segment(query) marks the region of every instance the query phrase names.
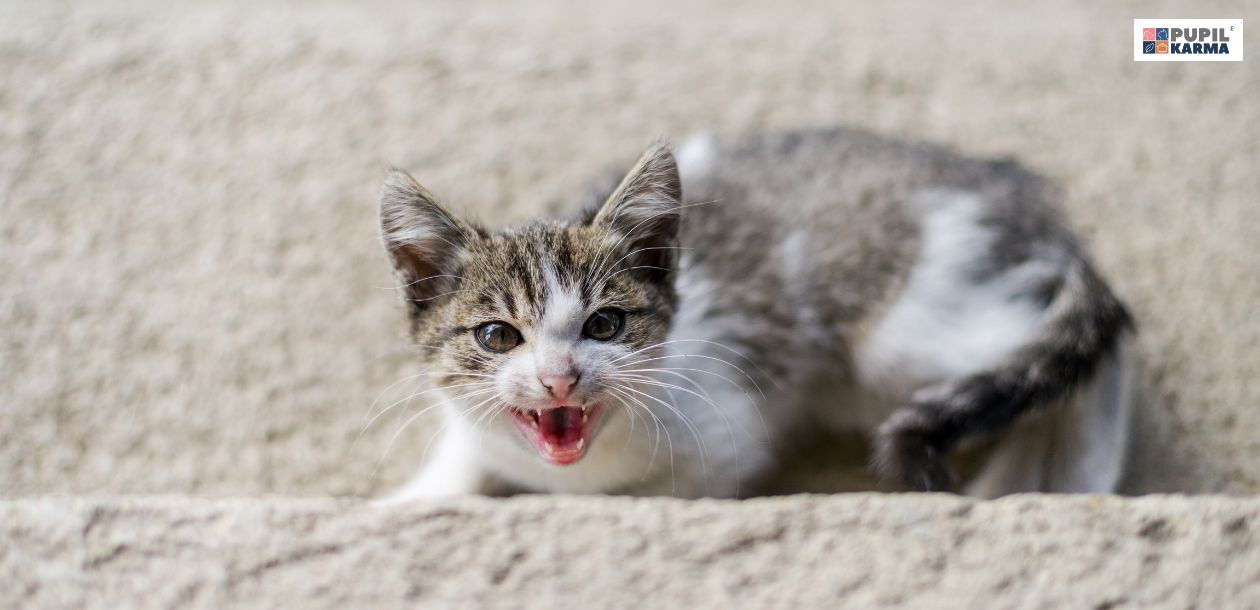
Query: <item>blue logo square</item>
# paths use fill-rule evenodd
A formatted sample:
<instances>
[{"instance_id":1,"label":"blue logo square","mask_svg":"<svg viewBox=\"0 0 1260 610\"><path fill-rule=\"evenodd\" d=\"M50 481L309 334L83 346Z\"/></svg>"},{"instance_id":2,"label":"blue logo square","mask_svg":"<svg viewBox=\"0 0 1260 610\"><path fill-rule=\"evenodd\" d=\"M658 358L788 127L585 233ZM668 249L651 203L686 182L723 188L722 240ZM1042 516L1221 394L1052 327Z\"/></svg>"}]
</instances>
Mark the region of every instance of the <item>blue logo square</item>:
<instances>
[{"instance_id":1,"label":"blue logo square","mask_svg":"<svg viewBox=\"0 0 1260 610\"><path fill-rule=\"evenodd\" d=\"M1169 40L1169 28L1156 28L1156 40Z\"/></svg>"},{"instance_id":2,"label":"blue logo square","mask_svg":"<svg viewBox=\"0 0 1260 610\"><path fill-rule=\"evenodd\" d=\"M1143 41L1143 54L1156 54L1156 41Z\"/></svg>"}]
</instances>

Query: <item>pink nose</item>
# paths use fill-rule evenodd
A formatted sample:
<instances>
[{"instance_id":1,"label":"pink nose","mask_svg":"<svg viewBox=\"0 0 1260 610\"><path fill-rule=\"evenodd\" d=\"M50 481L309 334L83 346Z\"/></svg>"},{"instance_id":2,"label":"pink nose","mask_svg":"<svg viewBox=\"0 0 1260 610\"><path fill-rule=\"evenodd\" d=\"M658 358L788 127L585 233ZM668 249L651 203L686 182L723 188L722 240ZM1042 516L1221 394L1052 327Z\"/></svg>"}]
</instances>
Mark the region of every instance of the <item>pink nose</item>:
<instances>
[{"instance_id":1,"label":"pink nose","mask_svg":"<svg viewBox=\"0 0 1260 610\"><path fill-rule=\"evenodd\" d=\"M556 400L565 400L570 394L573 388L578 382L580 375L576 374L568 374L564 375L540 375L538 378L541 383L552 395Z\"/></svg>"}]
</instances>

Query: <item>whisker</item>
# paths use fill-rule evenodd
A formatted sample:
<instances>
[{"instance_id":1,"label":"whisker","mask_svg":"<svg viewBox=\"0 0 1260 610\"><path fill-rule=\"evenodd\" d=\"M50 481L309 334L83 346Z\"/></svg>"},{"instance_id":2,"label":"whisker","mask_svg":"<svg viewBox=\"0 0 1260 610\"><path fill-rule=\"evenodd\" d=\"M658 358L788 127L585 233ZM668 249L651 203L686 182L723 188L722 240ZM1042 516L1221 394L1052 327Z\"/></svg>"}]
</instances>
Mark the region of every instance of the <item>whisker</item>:
<instances>
[{"instance_id":1,"label":"whisker","mask_svg":"<svg viewBox=\"0 0 1260 610\"><path fill-rule=\"evenodd\" d=\"M442 435L442 433L455 421L455 418L444 418L442 425L432 434L426 442L419 463L424 464L426 461L428 453L433 442ZM466 416L472 408L461 411L460 416Z\"/></svg>"},{"instance_id":2,"label":"whisker","mask_svg":"<svg viewBox=\"0 0 1260 610\"><path fill-rule=\"evenodd\" d=\"M765 395L756 380L741 368L721 358L704 354L667 354L667 355L648 358L619 364L619 367L631 366L645 363L680 358L697 358L714 361L727 365L744 375L764 399Z\"/></svg>"},{"instance_id":3,"label":"whisker","mask_svg":"<svg viewBox=\"0 0 1260 610\"><path fill-rule=\"evenodd\" d=\"M416 419L431 410L440 406L456 401L484 394L495 390L493 388L489 388L465 393L459 396L451 397L428 406L420 410L409 417L395 434L394 439L407 426ZM356 444L363 436L366 432L388 409L378 414L363 427L355 441Z\"/></svg>"},{"instance_id":4,"label":"whisker","mask_svg":"<svg viewBox=\"0 0 1260 610\"><path fill-rule=\"evenodd\" d=\"M471 395L467 393L466 394L431 405L410 416L396 431L387 444L385 449L381 456L377 461L372 473L371 478L375 478L377 472L399 437L410 425L425 413L439 406L450 402L456 400L467 398Z\"/></svg>"},{"instance_id":5,"label":"whisker","mask_svg":"<svg viewBox=\"0 0 1260 610\"><path fill-rule=\"evenodd\" d=\"M626 452L632 439L635 428L635 413L631 410L627 409L627 413L630 419L630 423L625 440L623 443L622 453ZM646 429L646 420L644 423Z\"/></svg>"},{"instance_id":6,"label":"whisker","mask_svg":"<svg viewBox=\"0 0 1260 610\"><path fill-rule=\"evenodd\" d=\"M407 299L408 301L417 303L424 302L450 295L465 292L478 292L474 290L463 289L461 290L456 290L447 292L430 297L422 299Z\"/></svg>"},{"instance_id":7,"label":"whisker","mask_svg":"<svg viewBox=\"0 0 1260 610\"><path fill-rule=\"evenodd\" d=\"M704 475L707 481L708 475L707 448L698 430L687 416L672 405L656 397L649 393L638 390L628 385L622 384L622 389L649 399L659 403L680 418L680 419L692 434L697 443L699 449L702 468Z\"/></svg>"},{"instance_id":8,"label":"whisker","mask_svg":"<svg viewBox=\"0 0 1260 610\"><path fill-rule=\"evenodd\" d=\"M416 374L405 377L396 381L388 386L380 392L370 405L368 410L364 415L365 419L369 417L375 408L378 402L391 390L400 384L417 379L425 375L425 372L421 372Z\"/></svg>"},{"instance_id":9,"label":"whisker","mask_svg":"<svg viewBox=\"0 0 1260 610\"><path fill-rule=\"evenodd\" d=\"M411 394L390 404L375 415L370 417L368 421L364 426L364 431L370 427L375 421L395 407L400 404L408 402L418 397L448 389L468 387L480 387L490 385L494 385L490 382L482 381L477 381L464 384L458 384L451 386L430 388L430 389ZM359 434L362 435L363 431Z\"/></svg>"},{"instance_id":10,"label":"whisker","mask_svg":"<svg viewBox=\"0 0 1260 610\"><path fill-rule=\"evenodd\" d=\"M393 289L400 290L431 279L440 278L452 278L460 280L466 280L461 275L439 274L421 278L403 285L385 286L378 286L377 288L385 290Z\"/></svg>"},{"instance_id":11,"label":"whisker","mask_svg":"<svg viewBox=\"0 0 1260 610\"><path fill-rule=\"evenodd\" d=\"M426 394L447 389L489 384L492 382L484 381L473 381L466 383L432 388L416 393L411 394L390 404L382 412L386 411L398 404ZM391 389L403 381L415 379L427 373L421 373L409 377L394 383L381 393L382 396ZM363 418L367 419L371 417L376 404L380 400L380 395L370 406L369 409Z\"/></svg>"},{"instance_id":12,"label":"whisker","mask_svg":"<svg viewBox=\"0 0 1260 610\"><path fill-rule=\"evenodd\" d=\"M760 422L763 435L767 438L769 437L768 427L766 423L759 404L747 391L745 387L723 375L709 370L681 367L665 367L661 368L618 369L618 373L649 372L657 372L676 376L689 382L711 400L712 398L700 383L688 376L676 371L688 371L707 374L720 378L736 388L744 395ZM749 431L741 425L741 432L749 436Z\"/></svg>"},{"instance_id":13,"label":"whisker","mask_svg":"<svg viewBox=\"0 0 1260 610\"><path fill-rule=\"evenodd\" d=\"M639 222L628 230L609 248L605 249L598 261L598 268L601 275L605 273L605 268L607 261L625 239L629 238L637 230L645 224L661 216L675 213L674 209L657 212ZM704 205L715 202L715 200L708 202L702 202L680 205L675 209L681 211L682 209ZM601 285L607 280L597 282ZM588 273L587 281L590 279L590 274ZM593 264L592 269L597 268Z\"/></svg>"},{"instance_id":14,"label":"whisker","mask_svg":"<svg viewBox=\"0 0 1260 610\"><path fill-rule=\"evenodd\" d=\"M700 447L700 451L702 470L702 475L707 495L710 483L709 470L706 461L706 447L702 439L696 439ZM682 413L681 409L677 408L677 399L671 390L665 387L665 392L669 397L671 404L675 405L674 412L679 414L682 419L689 420ZM694 437L698 431L693 425L690 425ZM658 397L656 402L661 402Z\"/></svg>"},{"instance_id":15,"label":"whisker","mask_svg":"<svg viewBox=\"0 0 1260 610\"><path fill-rule=\"evenodd\" d=\"M480 360L489 360L488 356L480 353L463 351L459 351L457 347L446 345L438 345L422 343L413 343L412 346L430 349L436 351L453 351L462 356L468 356Z\"/></svg>"},{"instance_id":16,"label":"whisker","mask_svg":"<svg viewBox=\"0 0 1260 610\"><path fill-rule=\"evenodd\" d=\"M603 281L607 281L621 273L638 269L653 269L671 273L675 270L656 266L646 265L640 265L638 266L634 266L622 269L615 272L606 277Z\"/></svg>"},{"instance_id":17,"label":"whisker","mask_svg":"<svg viewBox=\"0 0 1260 610\"><path fill-rule=\"evenodd\" d=\"M609 248L605 249L604 252L608 253L598 260L598 268L601 274L604 272L604 266L608 258L624 240L631 236L638 228L660 216L672 213L675 210L665 210L654 214L643 220L627 231ZM715 199L712 200L679 205L676 210L680 211L684 209L717 203L721 200ZM596 265L592 265L592 269L597 268ZM588 272L587 280L591 279Z\"/></svg>"},{"instance_id":18,"label":"whisker","mask_svg":"<svg viewBox=\"0 0 1260 610\"><path fill-rule=\"evenodd\" d=\"M636 249L628 253L612 263L612 269L615 269L617 264L637 253L650 250L670 250L691 251L695 248L675 246L650 246Z\"/></svg>"},{"instance_id":19,"label":"whisker","mask_svg":"<svg viewBox=\"0 0 1260 610\"><path fill-rule=\"evenodd\" d=\"M609 390L617 394L621 403L629 409L631 405L625 402L626 398L641 408L652 418L656 432L653 450L649 463L641 479L645 479L650 472L657 455L662 430L664 431L669 451L671 479L671 493L676 492L676 484L674 460L674 450L668 428L642 401L621 390L618 384L609 385Z\"/></svg>"},{"instance_id":20,"label":"whisker","mask_svg":"<svg viewBox=\"0 0 1260 610\"><path fill-rule=\"evenodd\" d=\"M676 389L696 397L711 407L726 429L731 446L734 461L733 465L737 474L741 472L739 465L739 449L735 434L728 415L705 394L704 395L678 385L665 382L642 375L627 375L620 378L649 385L664 388L670 395L673 400L672 390ZM746 429L741 432L747 434ZM738 481L737 483L737 496L738 494ZM696 383L688 378L691 382Z\"/></svg>"},{"instance_id":21,"label":"whisker","mask_svg":"<svg viewBox=\"0 0 1260 610\"><path fill-rule=\"evenodd\" d=\"M491 398L496 400L480 414L474 422L472 429L475 433L479 426L485 418L497 412L500 412L500 405L506 406L506 404L498 394ZM485 429L489 427L488 422L486 428L482 428L478 435L477 443L479 448L483 443Z\"/></svg>"},{"instance_id":22,"label":"whisker","mask_svg":"<svg viewBox=\"0 0 1260 610\"><path fill-rule=\"evenodd\" d=\"M761 375L773 383L781 390L783 389L774 378L770 375L753 360L741 352L731 347L716 341L701 339L682 338L669 340L641 348L617 358L614 362L626 359L644 351L672 344L688 342L696 342L721 348L739 357L758 370ZM753 378L739 367L724 360L718 360L736 369L747 377L764 397L764 393Z\"/></svg>"},{"instance_id":23,"label":"whisker","mask_svg":"<svg viewBox=\"0 0 1260 610\"><path fill-rule=\"evenodd\" d=\"M613 263L606 273L596 282L592 283L602 285L616 273L612 273L621 262L637 253L652 250L666 250L670 249L682 251L689 251L695 249L675 246L654 246L652 247L645 247L636 249L625 255ZM588 271L588 280L590 275Z\"/></svg>"}]
</instances>

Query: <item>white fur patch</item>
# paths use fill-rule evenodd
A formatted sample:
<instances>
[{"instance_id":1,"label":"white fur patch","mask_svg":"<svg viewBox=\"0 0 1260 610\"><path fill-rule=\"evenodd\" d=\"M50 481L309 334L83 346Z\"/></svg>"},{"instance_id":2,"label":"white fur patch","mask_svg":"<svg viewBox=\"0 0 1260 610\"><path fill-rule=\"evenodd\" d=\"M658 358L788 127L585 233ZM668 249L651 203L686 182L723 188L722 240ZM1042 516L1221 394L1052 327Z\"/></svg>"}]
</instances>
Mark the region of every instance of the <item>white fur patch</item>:
<instances>
[{"instance_id":1,"label":"white fur patch","mask_svg":"<svg viewBox=\"0 0 1260 610\"><path fill-rule=\"evenodd\" d=\"M559 281L556 271L549 267L544 267L544 275L549 296L543 307L544 313L540 329L543 336L549 338L576 340L576 334L580 329L585 317L578 288L567 288Z\"/></svg>"},{"instance_id":2,"label":"white fur patch","mask_svg":"<svg viewBox=\"0 0 1260 610\"><path fill-rule=\"evenodd\" d=\"M483 493L484 476L475 455L477 446L476 439L460 421L449 422L437 439L433 456L410 481L390 494L378 500L378 504L393 504L420 498L441 497Z\"/></svg>"},{"instance_id":3,"label":"white fur patch","mask_svg":"<svg viewBox=\"0 0 1260 610\"><path fill-rule=\"evenodd\" d=\"M675 156L680 175L685 180L707 174L713 168L716 155L716 138L710 133L700 133L687 138L679 145Z\"/></svg>"},{"instance_id":4,"label":"white fur patch","mask_svg":"<svg viewBox=\"0 0 1260 610\"><path fill-rule=\"evenodd\" d=\"M567 374L575 370L579 372L591 364L584 357L581 340L581 327L586 317L577 288L567 288L560 282L554 268L543 267L548 297L543 306L543 314L539 324L521 329L527 338L525 349L519 351L498 371L505 394L514 404L530 406L533 401L548 401L548 394L537 380L539 376Z\"/></svg>"},{"instance_id":5,"label":"white fur patch","mask_svg":"<svg viewBox=\"0 0 1260 610\"><path fill-rule=\"evenodd\" d=\"M865 384L902 394L922 384L969 375L997 364L1014 349L1029 340L1041 319L1042 311L1037 305L1014 298L1034 281L1054 271L1032 262L977 284L970 274L976 264L984 258L994 233L979 223L982 206L977 194L957 191L929 191L921 193L915 202L924 212L921 253L898 300L856 350L858 374Z\"/></svg>"}]
</instances>

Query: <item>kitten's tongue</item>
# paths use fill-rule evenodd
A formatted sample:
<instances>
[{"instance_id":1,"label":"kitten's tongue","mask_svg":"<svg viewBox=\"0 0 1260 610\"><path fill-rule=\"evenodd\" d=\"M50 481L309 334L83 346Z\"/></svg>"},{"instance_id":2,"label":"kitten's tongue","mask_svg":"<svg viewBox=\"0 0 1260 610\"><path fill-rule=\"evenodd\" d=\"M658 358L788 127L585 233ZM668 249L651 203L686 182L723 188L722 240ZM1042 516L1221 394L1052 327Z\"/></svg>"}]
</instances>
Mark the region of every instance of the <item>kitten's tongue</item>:
<instances>
[{"instance_id":1,"label":"kitten's tongue","mask_svg":"<svg viewBox=\"0 0 1260 610\"><path fill-rule=\"evenodd\" d=\"M547 443L547 453L551 454L582 449L577 445L582 444L583 432L582 411L577 407L558 407L544 410L539 418L539 433L543 441Z\"/></svg>"}]
</instances>

